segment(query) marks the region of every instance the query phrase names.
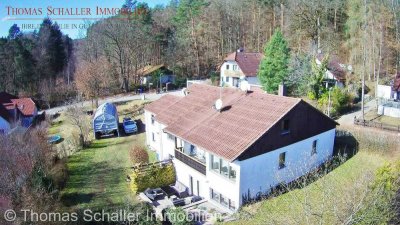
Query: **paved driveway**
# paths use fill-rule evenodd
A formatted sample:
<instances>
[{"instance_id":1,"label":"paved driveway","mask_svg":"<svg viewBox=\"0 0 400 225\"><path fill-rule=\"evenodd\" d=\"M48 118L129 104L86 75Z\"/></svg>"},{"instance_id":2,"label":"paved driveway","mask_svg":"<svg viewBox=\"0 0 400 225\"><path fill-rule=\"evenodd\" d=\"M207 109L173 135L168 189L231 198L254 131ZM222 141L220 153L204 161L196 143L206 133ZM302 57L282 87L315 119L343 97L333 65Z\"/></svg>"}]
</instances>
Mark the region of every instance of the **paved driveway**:
<instances>
[{"instance_id":1,"label":"paved driveway","mask_svg":"<svg viewBox=\"0 0 400 225\"><path fill-rule=\"evenodd\" d=\"M361 109L360 110L341 116L337 121L339 124L344 125L353 125L354 121L354 117L360 118L362 114ZM366 113L372 110L376 110L376 102L375 100L371 100L365 104L365 113Z\"/></svg>"}]
</instances>

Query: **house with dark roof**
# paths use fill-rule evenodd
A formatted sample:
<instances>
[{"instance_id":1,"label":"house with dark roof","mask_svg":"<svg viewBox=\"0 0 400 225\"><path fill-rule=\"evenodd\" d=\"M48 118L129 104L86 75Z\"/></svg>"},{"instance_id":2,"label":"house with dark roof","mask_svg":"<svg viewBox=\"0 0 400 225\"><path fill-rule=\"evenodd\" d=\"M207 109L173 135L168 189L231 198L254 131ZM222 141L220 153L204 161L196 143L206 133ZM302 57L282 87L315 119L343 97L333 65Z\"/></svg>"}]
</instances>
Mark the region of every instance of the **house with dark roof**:
<instances>
[{"instance_id":1,"label":"house with dark roof","mask_svg":"<svg viewBox=\"0 0 400 225\"><path fill-rule=\"evenodd\" d=\"M329 62L328 60L327 70L325 74L325 80L327 87L327 88L333 86L344 87L344 86L346 82L346 76L348 72L351 72L352 68L350 65L346 65L342 63L337 55L332 55L330 56L329 57ZM322 61L325 56L323 53L317 55L316 60L317 65L321 65Z\"/></svg>"},{"instance_id":2,"label":"house with dark roof","mask_svg":"<svg viewBox=\"0 0 400 225\"><path fill-rule=\"evenodd\" d=\"M318 167L332 157L336 127L337 123L301 99L268 94L258 91L243 91L237 88L225 88L199 84L192 84L186 91L184 96L178 96L166 95L145 107L146 138L148 146L156 152L159 160L172 159L175 167L177 181L186 187L192 195L199 196L213 203L235 212L240 206L262 194L267 194L271 188L283 183L288 183Z\"/></svg>"},{"instance_id":3,"label":"house with dark roof","mask_svg":"<svg viewBox=\"0 0 400 225\"><path fill-rule=\"evenodd\" d=\"M242 48L237 51L230 54L225 58L223 63L220 68L221 79L220 81L224 86L235 87L241 87L241 83L244 79L248 84L253 85L260 85L257 75L260 63L263 56L261 53L255 53L245 52Z\"/></svg>"},{"instance_id":4,"label":"house with dark roof","mask_svg":"<svg viewBox=\"0 0 400 225\"><path fill-rule=\"evenodd\" d=\"M29 127L32 123L34 118L38 114L38 110L34 101L30 98L19 98L16 96L9 94L5 92L0 92L0 104L2 109L0 109L0 116L5 120L11 125L19 122L21 126L25 127Z\"/></svg>"},{"instance_id":5,"label":"house with dark roof","mask_svg":"<svg viewBox=\"0 0 400 225\"><path fill-rule=\"evenodd\" d=\"M161 84L173 83L175 80L175 76L174 76L172 71L167 68L164 64L160 64L158 65L148 65L138 70L137 73L141 80L141 84L144 85L149 85L150 83L154 83L161 82ZM152 79L155 72L158 72L156 71L160 71L162 74L159 81L153 81Z\"/></svg>"}]
</instances>

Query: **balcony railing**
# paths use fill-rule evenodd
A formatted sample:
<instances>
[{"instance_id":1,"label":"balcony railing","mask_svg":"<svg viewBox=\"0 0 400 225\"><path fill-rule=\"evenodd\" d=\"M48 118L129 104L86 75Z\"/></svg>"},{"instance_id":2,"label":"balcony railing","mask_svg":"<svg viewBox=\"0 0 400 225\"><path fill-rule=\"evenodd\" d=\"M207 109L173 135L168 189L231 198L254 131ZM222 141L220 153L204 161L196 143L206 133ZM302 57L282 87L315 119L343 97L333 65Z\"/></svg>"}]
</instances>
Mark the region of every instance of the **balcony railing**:
<instances>
[{"instance_id":1,"label":"balcony railing","mask_svg":"<svg viewBox=\"0 0 400 225\"><path fill-rule=\"evenodd\" d=\"M199 160L189 156L185 154L179 150L175 150L175 158L189 166L199 172L205 175L206 175L206 167L205 163L200 162Z\"/></svg>"}]
</instances>

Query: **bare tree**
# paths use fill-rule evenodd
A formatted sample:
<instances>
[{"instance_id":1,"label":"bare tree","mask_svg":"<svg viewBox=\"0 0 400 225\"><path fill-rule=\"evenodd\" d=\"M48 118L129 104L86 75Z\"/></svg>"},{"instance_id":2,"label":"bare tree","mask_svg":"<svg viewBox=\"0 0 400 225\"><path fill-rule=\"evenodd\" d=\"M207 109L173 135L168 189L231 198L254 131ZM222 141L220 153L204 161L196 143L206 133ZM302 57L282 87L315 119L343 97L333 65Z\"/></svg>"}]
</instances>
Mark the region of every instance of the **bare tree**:
<instances>
[{"instance_id":1,"label":"bare tree","mask_svg":"<svg viewBox=\"0 0 400 225\"><path fill-rule=\"evenodd\" d=\"M65 112L65 116L66 116L70 124L77 128L79 132L79 143L81 147L85 147L89 144L90 130L90 118L83 108L77 103L73 103L68 105L68 107Z\"/></svg>"}]
</instances>

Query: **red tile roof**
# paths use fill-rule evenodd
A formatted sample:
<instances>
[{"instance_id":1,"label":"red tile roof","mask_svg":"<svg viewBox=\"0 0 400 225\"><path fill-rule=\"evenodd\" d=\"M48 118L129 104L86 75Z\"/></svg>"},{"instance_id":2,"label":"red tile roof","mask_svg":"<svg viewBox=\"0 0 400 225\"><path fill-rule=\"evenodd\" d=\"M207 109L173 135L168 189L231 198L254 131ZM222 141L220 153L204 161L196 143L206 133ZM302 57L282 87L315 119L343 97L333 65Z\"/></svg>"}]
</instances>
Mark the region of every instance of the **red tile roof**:
<instances>
[{"instance_id":1,"label":"red tile roof","mask_svg":"<svg viewBox=\"0 0 400 225\"><path fill-rule=\"evenodd\" d=\"M253 77L257 76L257 74L259 67L261 61L264 56L260 53L255 53L239 52L235 52L230 54L225 58L225 61L236 61L245 76Z\"/></svg>"},{"instance_id":2,"label":"red tile roof","mask_svg":"<svg viewBox=\"0 0 400 225\"><path fill-rule=\"evenodd\" d=\"M301 99L272 95L259 92L246 93L240 90L232 88L223 88L222 94L223 108L220 113L212 106L219 97L222 90L218 87L198 84L194 84L188 88L189 94L167 107L161 111L153 112L153 104L158 104L156 100L145 108L156 114L156 120L166 125L165 131L173 134L182 139L199 147L222 157L230 161L234 160L265 133L285 115L299 103Z\"/></svg>"},{"instance_id":3,"label":"red tile roof","mask_svg":"<svg viewBox=\"0 0 400 225\"><path fill-rule=\"evenodd\" d=\"M36 110L36 106L35 104L31 98L21 98L19 99L11 99L11 100L17 107L20 112L25 116L33 116Z\"/></svg>"},{"instance_id":4,"label":"red tile roof","mask_svg":"<svg viewBox=\"0 0 400 225\"><path fill-rule=\"evenodd\" d=\"M162 112L167 108L181 99L182 97L175 96L171 95L168 94L163 96L159 99L158 100L153 102L148 105L146 105L145 110L146 110L150 111L156 115L157 115Z\"/></svg>"}]
</instances>

